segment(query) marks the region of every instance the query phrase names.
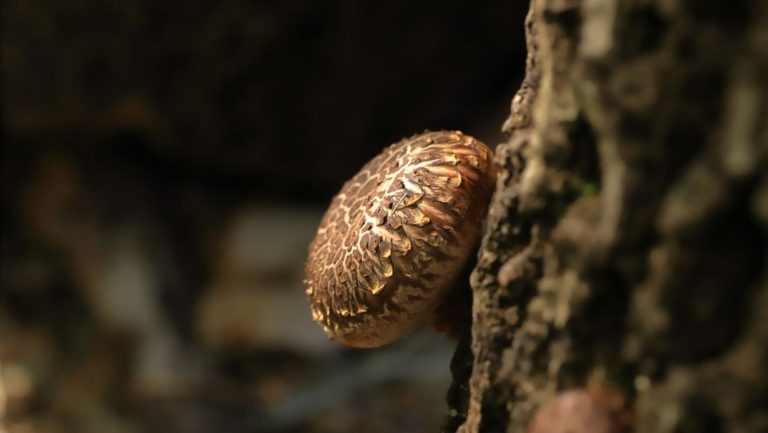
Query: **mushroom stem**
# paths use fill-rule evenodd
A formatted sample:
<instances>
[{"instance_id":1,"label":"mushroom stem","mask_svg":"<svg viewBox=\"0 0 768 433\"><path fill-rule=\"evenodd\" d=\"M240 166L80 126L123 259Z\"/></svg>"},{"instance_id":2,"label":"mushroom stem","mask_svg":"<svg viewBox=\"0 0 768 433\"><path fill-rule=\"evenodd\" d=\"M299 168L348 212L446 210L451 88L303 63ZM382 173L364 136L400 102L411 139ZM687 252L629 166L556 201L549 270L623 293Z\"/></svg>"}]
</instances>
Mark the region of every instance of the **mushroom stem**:
<instances>
[{"instance_id":1,"label":"mushroom stem","mask_svg":"<svg viewBox=\"0 0 768 433\"><path fill-rule=\"evenodd\" d=\"M470 277L477 262L476 256L472 255L463 268L460 275L456 280L453 286L447 293L445 298L435 311L430 322L434 329L452 339L458 339L463 335L471 331L472 313L472 291L470 283Z\"/></svg>"}]
</instances>

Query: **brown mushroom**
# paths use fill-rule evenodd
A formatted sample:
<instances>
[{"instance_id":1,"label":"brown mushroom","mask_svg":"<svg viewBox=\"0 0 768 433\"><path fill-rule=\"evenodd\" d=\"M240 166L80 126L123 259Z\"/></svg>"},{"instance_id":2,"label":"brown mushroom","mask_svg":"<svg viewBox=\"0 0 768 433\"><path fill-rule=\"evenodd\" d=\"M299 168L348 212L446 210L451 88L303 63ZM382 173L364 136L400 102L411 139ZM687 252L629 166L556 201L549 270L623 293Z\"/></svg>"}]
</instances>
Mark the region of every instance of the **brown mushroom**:
<instances>
[{"instance_id":1,"label":"brown mushroom","mask_svg":"<svg viewBox=\"0 0 768 433\"><path fill-rule=\"evenodd\" d=\"M352 347L375 347L394 341L436 317L435 311L450 291L469 257L475 253L482 224L495 183L495 173L492 163L492 151L480 141L456 131L438 131L412 136L390 146L364 166L333 199L319 226L316 237L309 247L305 283L313 317L333 340Z\"/></svg>"},{"instance_id":2,"label":"brown mushroom","mask_svg":"<svg viewBox=\"0 0 768 433\"><path fill-rule=\"evenodd\" d=\"M527 433L625 433L631 431L632 415L626 408L624 404L624 398L614 390L597 385L587 388L579 388L562 391L546 403L535 413L528 426Z\"/></svg>"}]
</instances>

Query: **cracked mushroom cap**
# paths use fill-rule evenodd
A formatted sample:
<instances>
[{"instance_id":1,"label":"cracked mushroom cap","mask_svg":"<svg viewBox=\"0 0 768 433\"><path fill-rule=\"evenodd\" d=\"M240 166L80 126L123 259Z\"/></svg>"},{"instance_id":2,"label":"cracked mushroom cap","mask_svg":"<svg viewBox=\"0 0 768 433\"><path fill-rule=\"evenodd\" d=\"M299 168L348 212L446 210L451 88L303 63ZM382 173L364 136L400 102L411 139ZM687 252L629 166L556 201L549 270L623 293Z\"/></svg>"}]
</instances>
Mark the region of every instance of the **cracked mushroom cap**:
<instances>
[{"instance_id":1,"label":"cracked mushroom cap","mask_svg":"<svg viewBox=\"0 0 768 433\"><path fill-rule=\"evenodd\" d=\"M352 347L375 347L389 343L409 333L421 324L431 320L436 309L453 287L467 259L476 251L482 223L495 183L495 173L492 163L492 151L480 141L456 131L439 131L416 135L389 146L360 170L333 199L321 222L314 240L311 244L305 270L306 291L314 320L320 324L331 339Z\"/></svg>"}]
</instances>

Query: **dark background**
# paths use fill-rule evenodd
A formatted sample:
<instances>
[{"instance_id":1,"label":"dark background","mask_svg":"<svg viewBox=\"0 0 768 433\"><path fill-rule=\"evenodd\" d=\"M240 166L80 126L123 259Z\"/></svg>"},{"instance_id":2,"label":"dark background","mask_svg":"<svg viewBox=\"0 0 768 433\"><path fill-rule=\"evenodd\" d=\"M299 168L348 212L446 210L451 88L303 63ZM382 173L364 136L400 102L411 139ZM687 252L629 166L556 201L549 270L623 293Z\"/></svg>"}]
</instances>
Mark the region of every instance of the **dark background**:
<instances>
[{"instance_id":1,"label":"dark background","mask_svg":"<svg viewBox=\"0 0 768 433\"><path fill-rule=\"evenodd\" d=\"M304 255L325 206L341 184L387 144L426 129L460 129L492 145L503 138L499 130L524 67L523 17L527 6L519 2L428 1L424 2L303 1L275 2L37 1L9 0L2 4L2 267L0 297L0 414L7 432L382 432L437 431L444 413L452 342L428 329L388 348L365 351L343 349L326 340L310 319L301 283Z\"/></svg>"}]
</instances>

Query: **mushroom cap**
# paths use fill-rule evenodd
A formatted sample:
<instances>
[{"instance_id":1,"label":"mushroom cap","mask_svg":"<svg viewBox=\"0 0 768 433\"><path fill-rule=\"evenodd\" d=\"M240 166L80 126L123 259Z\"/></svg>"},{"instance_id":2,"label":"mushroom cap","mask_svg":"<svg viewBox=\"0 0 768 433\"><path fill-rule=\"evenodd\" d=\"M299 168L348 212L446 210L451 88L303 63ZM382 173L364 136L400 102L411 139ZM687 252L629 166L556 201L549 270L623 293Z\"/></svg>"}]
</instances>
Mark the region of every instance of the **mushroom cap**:
<instances>
[{"instance_id":1,"label":"mushroom cap","mask_svg":"<svg viewBox=\"0 0 768 433\"><path fill-rule=\"evenodd\" d=\"M310 302L313 317L333 340L351 347L375 347L389 343L409 333L432 317L435 310L453 286L469 256L476 251L482 224L495 183L492 151L483 143L458 131L437 131L415 135L389 146L364 166L333 199L321 222L314 240L310 245L305 270L306 292Z\"/></svg>"}]
</instances>

